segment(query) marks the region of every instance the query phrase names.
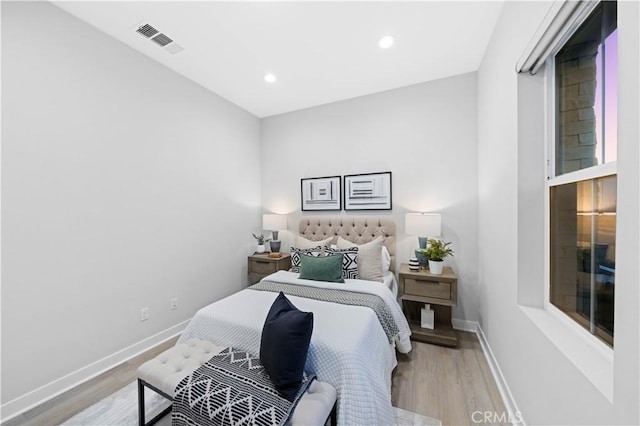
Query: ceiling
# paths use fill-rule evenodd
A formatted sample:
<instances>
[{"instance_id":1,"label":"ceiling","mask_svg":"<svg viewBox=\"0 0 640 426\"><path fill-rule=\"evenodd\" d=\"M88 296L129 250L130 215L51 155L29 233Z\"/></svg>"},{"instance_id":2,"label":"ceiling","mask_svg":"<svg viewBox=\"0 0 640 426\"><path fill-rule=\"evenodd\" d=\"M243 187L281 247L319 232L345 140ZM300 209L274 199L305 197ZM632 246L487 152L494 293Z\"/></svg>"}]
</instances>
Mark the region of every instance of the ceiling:
<instances>
[{"instance_id":1,"label":"ceiling","mask_svg":"<svg viewBox=\"0 0 640 426\"><path fill-rule=\"evenodd\" d=\"M269 116L477 70L504 2L492 1L358 2L267 2L144 1L136 2L83 1L63 2L55 1L56 5L119 40L259 117ZM143 23L149 23L184 48L180 53L172 54L134 31ZM377 43L384 35L391 35L395 42L391 48L381 49ZM263 77L272 72L278 80L268 84Z\"/></svg>"}]
</instances>

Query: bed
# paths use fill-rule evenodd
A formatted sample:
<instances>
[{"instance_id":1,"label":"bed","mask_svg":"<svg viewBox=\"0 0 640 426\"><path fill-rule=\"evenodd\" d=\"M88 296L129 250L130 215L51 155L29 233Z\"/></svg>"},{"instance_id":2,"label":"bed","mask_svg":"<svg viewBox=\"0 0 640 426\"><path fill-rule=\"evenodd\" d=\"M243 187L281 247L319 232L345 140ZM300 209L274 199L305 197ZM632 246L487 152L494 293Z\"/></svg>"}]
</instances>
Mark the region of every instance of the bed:
<instances>
[{"instance_id":1,"label":"bed","mask_svg":"<svg viewBox=\"0 0 640 426\"><path fill-rule=\"evenodd\" d=\"M411 350L409 327L393 292L394 281L378 282L356 279L345 279L345 284L298 279L300 274L288 271L279 271L261 280L256 286L273 286L277 290L263 291L251 287L205 307L198 311L181 336L180 341L197 338L224 345L230 345L252 353L259 353L262 327L267 314L280 288L298 289L305 296L285 291L286 295L299 310L314 312L314 327L306 363L305 370L317 375L318 379L332 384L338 392L338 424L395 424L391 402L391 373L397 364L396 350L405 353ZM368 243L381 235L391 258L390 271L395 270L395 225L390 219L370 217L362 218L323 218L304 218L299 225L299 234L309 240L318 241L331 237L340 237L358 244ZM390 334L387 326L383 328L379 313L367 307L349 305L306 297L306 293L313 293L318 289L325 289L340 296L346 288L352 293L376 295L386 307L385 311L398 328Z\"/></svg>"}]
</instances>

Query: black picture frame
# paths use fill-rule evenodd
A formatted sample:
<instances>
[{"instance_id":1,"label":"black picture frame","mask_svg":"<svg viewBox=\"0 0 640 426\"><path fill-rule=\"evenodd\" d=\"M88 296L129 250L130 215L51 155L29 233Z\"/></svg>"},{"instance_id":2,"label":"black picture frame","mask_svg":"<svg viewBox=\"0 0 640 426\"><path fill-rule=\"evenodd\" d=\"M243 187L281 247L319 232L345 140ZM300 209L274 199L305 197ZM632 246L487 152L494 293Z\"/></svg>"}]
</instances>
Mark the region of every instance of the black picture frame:
<instances>
[{"instance_id":1,"label":"black picture frame","mask_svg":"<svg viewBox=\"0 0 640 426\"><path fill-rule=\"evenodd\" d=\"M301 211L338 211L342 210L342 197L341 176L326 176L328 177L306 178L301 178Z\"/></svg>"},{"instance_id":2,"label":"black picture frame","mask_svg":"<svg viewBox=\"0 0 640 426\"><path fill-rule=\"evenodd\" d=\"M392 173L390 172L368 173L364 174L346 175L343 177L344 211L363 210L392 210Z\"/></svg>"}]
</instances>

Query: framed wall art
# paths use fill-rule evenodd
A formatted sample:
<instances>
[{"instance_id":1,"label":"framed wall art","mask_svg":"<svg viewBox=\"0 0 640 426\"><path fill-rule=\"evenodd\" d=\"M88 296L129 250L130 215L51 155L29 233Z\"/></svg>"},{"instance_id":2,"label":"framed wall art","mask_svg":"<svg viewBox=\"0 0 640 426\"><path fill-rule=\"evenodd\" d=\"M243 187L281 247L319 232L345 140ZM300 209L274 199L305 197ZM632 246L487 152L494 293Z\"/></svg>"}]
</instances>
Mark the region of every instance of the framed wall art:
<instances>
[{"instance_id":1,"label":"framed wall art","mask_svg":"<svg viewBox=\"0 0 640 426\"><path fill-rule=\"evenodd\" d=\"M341 184L341 180L340 176L331 176L331 177L305 178L301 179L301 207L302 211L327 211L336 210L338 211L342 209Z\"/></svg>"},{"instance_id":2,"label":"framed wall art","mask_svg":"<svg viewBox=\"0 0 640 426\"><path fill-rule=\"evenodd\" d=\"M374 173L344 176L344 210L392 210L392 187L391 172L382 172L380 173Z\"/></svg>"}]
</instances>

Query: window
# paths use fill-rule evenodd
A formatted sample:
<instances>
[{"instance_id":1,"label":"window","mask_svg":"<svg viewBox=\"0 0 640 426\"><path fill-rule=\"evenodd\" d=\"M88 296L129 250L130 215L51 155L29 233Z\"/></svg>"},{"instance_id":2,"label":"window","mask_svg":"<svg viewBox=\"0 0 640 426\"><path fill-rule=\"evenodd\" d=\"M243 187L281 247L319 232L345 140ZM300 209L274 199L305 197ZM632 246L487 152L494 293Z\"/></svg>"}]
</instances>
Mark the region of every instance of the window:
<instances>
[{"instance_id":1,"label":"window","mask_svg":"<svg viewBox=\"0 0 640 426\"><path fill-rule=\"evenodd\" d=\"M616 232L616 200L617 113L617 3L608 1L600 3L550 61L554 76L554 105L555 135L550 163L552 167L548 183L550 206L550 302L575 321L607 344L613 347Z\"/></svg>"}]
</instances>

